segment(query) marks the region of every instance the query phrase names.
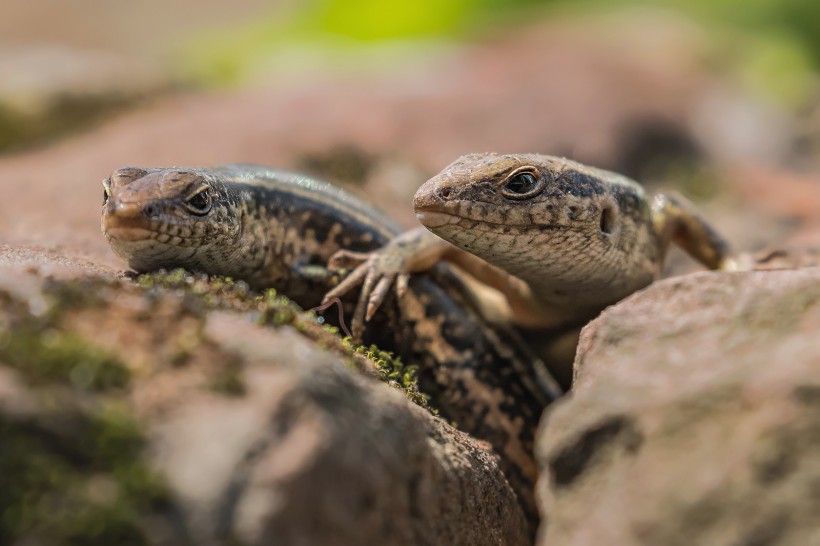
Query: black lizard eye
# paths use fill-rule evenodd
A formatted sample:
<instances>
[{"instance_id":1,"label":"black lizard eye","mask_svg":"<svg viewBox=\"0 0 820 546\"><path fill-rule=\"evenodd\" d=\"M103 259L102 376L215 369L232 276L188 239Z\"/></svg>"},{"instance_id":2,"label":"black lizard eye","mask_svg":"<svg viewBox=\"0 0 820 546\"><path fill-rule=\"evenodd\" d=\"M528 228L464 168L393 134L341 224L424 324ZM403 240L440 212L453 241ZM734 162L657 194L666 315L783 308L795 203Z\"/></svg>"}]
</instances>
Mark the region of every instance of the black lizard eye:
<instances>
[{"instance_id":1,"label":"black lizard eye","mask_svg":"<svg viewBox=\"0 0 820 546\"><path fill-rule=\"evenodd\" d=\"M199 215L205 215L210 211L211 205L211 200L207 191L207 188L202 188L201 190L187 198L185 204L188 210L194 214Z\"/></svg>"},{"instance_id":2,"label":"black lizard eye","mask_svg":"<svg viewBox=\"0 0 820 546\"><path fill-rule=\"evenodd\" d=\"M527 171L523 171L509 177L501 191L504 196L513 199L525 199L533 196L539 193L542 187L542 181L533 172Z\"/></svg>"}]
</instances>

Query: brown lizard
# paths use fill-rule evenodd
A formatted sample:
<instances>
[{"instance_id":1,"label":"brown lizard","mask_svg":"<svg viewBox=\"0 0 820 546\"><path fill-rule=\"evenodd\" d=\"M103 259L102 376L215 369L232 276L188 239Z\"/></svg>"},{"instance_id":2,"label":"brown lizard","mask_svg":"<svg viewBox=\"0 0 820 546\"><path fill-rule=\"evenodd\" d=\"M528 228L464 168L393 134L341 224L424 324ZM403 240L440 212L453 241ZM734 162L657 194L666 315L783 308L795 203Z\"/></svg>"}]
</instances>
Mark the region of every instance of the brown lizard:
<instances>
[{"instance_id":1,"label":"brown lizard","mask_svg":"<svg viewBox=\"0 0 820 546\"><path fill-rule=\"evenodd\" d=\"M314 307L338 281L338 275L326 267L329 258L342 249L365 253L382 247L401 233L401 228L372 207L333 186L302 175L249 165L229 165L215 168L119 169L103 182L102 229L113 250L138 272L177 267L242 279L257 288L274 287L305 307ZM560 393L547 376L539 375L538 360L513 330L487 324L474 305L472 295L450 269L442 264L429 276L421 275L403 283L403 297L386 300L379 318L379 327L362 332L364 339L399 353L405 362L419 365L421 388L433 397L433 404L464 431L491 444L534 529L538 519L532 491L537 473L532 453L535 428L543 408Z\"/></svg>"},{"instance_id":2,"label":"brown lizard","mask_svg":"<svg viewBox=\"0 0 820 546\"><path fill-rule=\"evenodd\" d=\"M723 239L706 223L689 201L676 194L660 194L650 198L639 183L619 174L586 166L563 158L533 154L486 154L464 155L419 188L414 199L414 209L423 228L404 233L381 250L365 255L341 251L332 260L358 260L361 264L327 296L339 296L363 281L363 296L369 299L365 319L373 314L395 280L397 291L402 294L410 274L423 271L443 260L450 261L506 296L513 322L528 329L557 329L581 325L607 307L658 278L669 245L673 242L709 268L732 268L735 264ZM559 376L566 376L566 370L557 370Z\"/></svg>"}]
</instances>

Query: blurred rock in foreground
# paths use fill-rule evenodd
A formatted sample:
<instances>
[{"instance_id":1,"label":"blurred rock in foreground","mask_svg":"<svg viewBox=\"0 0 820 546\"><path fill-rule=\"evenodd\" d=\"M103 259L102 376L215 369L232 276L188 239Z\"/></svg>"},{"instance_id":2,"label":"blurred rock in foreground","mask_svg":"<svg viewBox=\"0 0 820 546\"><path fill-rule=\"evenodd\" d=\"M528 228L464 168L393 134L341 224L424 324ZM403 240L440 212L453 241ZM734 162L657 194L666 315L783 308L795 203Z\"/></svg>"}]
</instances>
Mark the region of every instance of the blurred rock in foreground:
<instances>
[{"instance_id":1,"label":"blurred rock in foreground","mask_svg":"<svg viewBox=\"0 0 820 546\"><path fill-rule=\"evenodd\" d=\"M820 544L820 346L820 267L797 270L702 273L662 281L612 307L583 330L576 362L576 392L557 406L541 424L538 449L543 473L539 485L541 509L549 523L541 529L540 544L565 546L608 544L624 545L797 545Z\"/></svg>"},{"instance_id":2,"label":"blurred rock in foreground","mask_svg":"<svg viewBox=\"0 0 820 546\"><path fill-rule=\"evenodd\" d=\"M403 393L356 371L354 359L331 348L338 338L309 332L316 344L300 333L302 323L266 328L251 321L261 313L218 310L220 297L241 299L241 287L204 292L200 283L187 290L160 287L142 288L68 260L58 264L33 250L5 248L0 268L0 543L17 545L214 544L527 544L527 526L516 499L490 451L407 399ZM288 307L267 307L273 322L291 320ZM48 281L37 272L43 267L62 279Z\"/></svg>"}]
</instances>

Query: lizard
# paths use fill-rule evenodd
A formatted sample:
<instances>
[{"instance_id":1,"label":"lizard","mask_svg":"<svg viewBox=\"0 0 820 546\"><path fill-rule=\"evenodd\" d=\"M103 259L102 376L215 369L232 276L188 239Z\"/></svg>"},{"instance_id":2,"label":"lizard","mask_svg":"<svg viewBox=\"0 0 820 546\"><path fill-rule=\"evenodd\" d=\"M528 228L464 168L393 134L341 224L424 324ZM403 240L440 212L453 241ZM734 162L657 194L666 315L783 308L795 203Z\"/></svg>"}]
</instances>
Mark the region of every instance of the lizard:
<instances>
[{"instance_id":1,"label":"lizard","mask_svg":"<svg viewBox=\"0 0 820 546\"><path fill-rule=\"evenodd\" d=\"M668 247L674 243L710 269L733 269L739 267L724 239L705 221L693 204L677 193L648 194L641 184L625 176L559 157L536 154L506 154L484 153L462 156L421 186L414 196L414 209L422 227L406 232L378 251L364 254L341 250L331 260L347 260L357 265L349 276L326 295L335 298L363 282L362 298L367 298L367 310L358 320L368 320L393 285L401 294L412 274L424 271L442 261L448 261L505 295L511 321L530 332L570 330L576 340L581 327L606 307L659 279ZM566 384L571 376L574 343L563 362L553 362L552 372Z\"/></svg>"},{"instance_id":2,"label":"lizard","mask_svg":"<svg viewBox=\"0 0 820 546\"><path fill-rule=\"evenodd\" d=\"M379 211L337 187L300 174L250 165L229 165L211 168L120 168L104 180L101 228L114 252L138 273L180 267L195 271L243 279L253 288L274 288L306 308L313 307L338 283L342 273L327 262L344 250L365 255L394 241L404 230ZM384 300L378 312L380 327L364 330L363 339L398 353L404 361L418 365L420 384L442 415L476 438L488 442L500 459L500 466L519 499L534 533L538 518L533 492L537 471L533 455L534 432L543 409L561 392L534 364L539 361L514 330L486 323L476 306L472 294L448 265L438 264L429 275L417 275L403 283L402 296ZM364 310L365 299L346 298L348 307Z\"/></svg>"}]
</instances>

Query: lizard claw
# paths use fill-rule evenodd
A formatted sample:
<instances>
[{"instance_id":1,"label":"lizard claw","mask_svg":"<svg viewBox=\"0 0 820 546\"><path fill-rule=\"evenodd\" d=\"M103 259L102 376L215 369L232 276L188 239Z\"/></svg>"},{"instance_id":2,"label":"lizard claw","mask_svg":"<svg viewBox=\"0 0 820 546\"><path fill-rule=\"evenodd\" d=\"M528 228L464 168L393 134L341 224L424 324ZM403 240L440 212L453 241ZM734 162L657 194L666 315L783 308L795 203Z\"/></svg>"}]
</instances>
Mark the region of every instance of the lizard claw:
<instances>
[{"instance_id":1,"label":"lizard claw","mask_svg":"<svg viewBox=\"0 0 820 546\"><path fill-rule=\"evenodd\" d=\"M410 274L428 269L438 258L434 249L432 260L429 249L443 248L444 243L439 239L425 230L421 229L407 232L397 237L381 248L369 253L363 253L341 250L332 255L328 263L328 269L334 270L354 268L350 274L324 296L323 303L346 294L360 284L362 286L351 327L354 338L359 339L366 322L372 319L390 292L391 287L395 287L396 295L401 298L408 288ZM418 256L425 256L421 261Z\"/></svg>"},{"instance_id":2,"label":"lizard claw","mask_svg":"<svg viewBox=\"0 0 820 546\"><path fill-rule=\"evenodd\" d=\"M386 298L399 275L403 273L404 261L401 256L396 256L390 244L369 254L362 255L361 262L354 270L335 287L325 295L323 302L345 295L357 286L362 285L359 298L351 325L354 338L360 339L364 324L372 319ZM329 268L337 267L340 263L348 263L352 255L343 250L344 254L334 254L329 261ZM406 291L406 281L402 286Z\"/></svg>"},{"instance_id":3,"label":"lizard claw","mask_svg":"<svg viewBox=\"0 0 820 546\"><path fill-rule=\"evenodd\" d=\"M408 288L410 275L408 274L399 274L396 279L396 292L398 297L401 298L406 292Z\"/></svg>"},{"instance_id":4,"label":"lizard claw","mask_svg":"<svg viewBox=\"0 0 820 546\"><path fill-rule=\"evenodd\" d=\"M326 293L322 301L322 305L337 297L342 297L364 281L367 276L369 271L367 261L357 267L343 280L335 287Z\"/></svg>"},{"instance_id":5,"label":"lizard claw","mask_svg":"<svg viewBox=\"0 0 820 546\"><path fill-rule=\"evenodd\" d=\"M365 321L369 321L381 305L388 292L391 285L396 277L396 274L390 273L380 278L368 299L367 305L367 309L365 317Z\"/></svg>"}]
</instances>

